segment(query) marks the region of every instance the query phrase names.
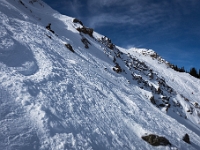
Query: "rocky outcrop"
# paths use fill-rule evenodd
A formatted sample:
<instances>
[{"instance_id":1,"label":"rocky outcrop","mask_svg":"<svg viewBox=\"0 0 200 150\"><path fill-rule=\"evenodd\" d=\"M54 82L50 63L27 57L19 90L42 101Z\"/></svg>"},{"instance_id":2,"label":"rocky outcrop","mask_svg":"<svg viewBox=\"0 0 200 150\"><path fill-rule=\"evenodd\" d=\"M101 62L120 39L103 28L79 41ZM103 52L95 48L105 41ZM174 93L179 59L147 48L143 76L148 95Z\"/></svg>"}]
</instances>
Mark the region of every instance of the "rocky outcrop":
<instances>
[{"instance_id":1,"label":"rocky outcrop","mask_svg":"<svg viewBox=\"0 0 200 150\"><path fill-rule=\"evenodd\" d=\"M83 23L79 20L76 18L74 20L73 18L73 23L78 23L83 26Z\"/></svg>"},{"instance_id":2,"label":"rocky outcrop","mask_svg":"<svg viewBox=\"0 0 200 150\"><path fill-rule=\"evenodd\" d=\"M88 28L83 26L84 27L78 27L77 29L78 31L83 33L86 34L87 34L91 37L93 37L93 29L92 28Z\"/></svg>"},{"instance_id":3,"label":"rocky outcrop","mask_svg":"<svg viewBox=\"0 0 200 150\"><path fill-rule=\"evenodd\" d=\"M53 33L54 34L55 33L51 28L51 23L49 23L46 27L46 29Z\"/></svg>"},{"instance_id":4,"label":"rocky outcrop","mask_svg":"<svg viewBox=\"0 0 200 150\"><path fill-rule=\"evenodd\" d=\"M150 144L150 145L155 146L164 146L171 145L171 144L168 139L167 139L164 137L153 134L149 134L151 135L143 136L142 135L142 139Z\"/></svg>"}]
</instances>

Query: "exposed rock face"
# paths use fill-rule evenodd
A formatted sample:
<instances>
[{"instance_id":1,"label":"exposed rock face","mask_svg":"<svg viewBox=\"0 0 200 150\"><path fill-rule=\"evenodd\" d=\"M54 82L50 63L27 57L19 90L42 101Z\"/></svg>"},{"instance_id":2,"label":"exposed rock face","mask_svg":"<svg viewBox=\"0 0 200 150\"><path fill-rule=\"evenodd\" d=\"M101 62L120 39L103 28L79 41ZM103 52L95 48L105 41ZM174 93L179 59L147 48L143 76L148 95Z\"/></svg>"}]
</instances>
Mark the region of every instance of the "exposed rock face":
<instances>
[{"instance_id":1,"label":"exposed rock face","mask_svg":"<svg viewBox=\"0 0 200 150\"><path fill-rule=\"evenodd\" d=\"M164 146L171 145L171 144L168 139L164 138L166 137L161 137L157 135L151 134L150 135L144 136L142 136L142 139L149 143L150 145L155 146L160 146L160 145Z\"/></svg>"},{"instance_id":2,"label":"exposed rock face","mask_svg":"<svg viewBox=\"0 0 200 150\"><path fill-rule=\"evenodd\" d=\"M155 99L154 101L154 97L153 95L150 99L150 100L152 104L156 104Z\"/></svg>"},{"instance_id":3,"label":"exposed rock face","mask_svg":"<svg viewBox=\"0 0 200 150\"><path fill-rule=\"evenodd\" d=\"M114 71L118 73L122 72L122 70L118 63L116 63L116 65L113 69Z\"/></svg>"},{"instance_id":4,"label":"exposed rock face","mask_svg":"<svg viewBox=\"0 0 200 150\"><path fill-rule=\"evenodd\" d=\"M189 135L186 133L183 138L183 142L184 141L189 144L191 143L190 140Z\"/></svg>"},{"instance_id":5,"label":"exposed rock face","mask_svg":"<svg viewBox=\"0 0 200 150\"><path fill-rule=\"evenodd\" d=\"M91 37L93 37L93 29L92 28L88 28L83 26L84 27L80 28L81 27L77 28L78 31L83 33L86 34L87 34Z\"/></svg>"},{"instance_id":6,"label":"exposed rock face","mask_svg":"<svg viewBox=\"0 0 200 150\"><path fill-rule=\"evenodd\" d=\"M101 38L101 42L105 45L110 49L113 50L115 46L112 42L110 38L109 40L109 38L105 36Z\"/></svg>"},{"instance_id":7,"label":"exposed rock face","mask_svg":"<svg viewBox=\"0 0 200 150\"><path fill-rule=\"evenodd\" d=\"M76 18L73 20L73 23L78 23L83 26L83 23L79 20Z\"/></svg>"},{"instance_id":8,"label":"exposed rock face","mask_svg":"<svg viewBox=\"0 0 200 150\"><path fill-rule=\"evenodd\" d=\"M75 52L70 44L65 44L65 45L68 49L74 53Z\"/></svg>"}]
</instances>

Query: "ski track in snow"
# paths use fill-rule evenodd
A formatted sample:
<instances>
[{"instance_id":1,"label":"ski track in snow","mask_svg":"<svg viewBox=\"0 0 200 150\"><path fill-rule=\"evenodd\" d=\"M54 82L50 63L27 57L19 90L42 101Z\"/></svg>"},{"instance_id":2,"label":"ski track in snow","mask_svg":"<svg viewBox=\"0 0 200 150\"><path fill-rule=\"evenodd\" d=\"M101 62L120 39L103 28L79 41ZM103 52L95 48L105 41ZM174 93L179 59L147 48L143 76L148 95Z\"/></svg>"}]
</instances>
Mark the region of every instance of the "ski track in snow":
<instances>
[{"instance_id":1,"label":"ski track in snow","mask_svg":"<svg viewBox=\"0 0 200 150\"><path fill-rule=\"evenodd\" d=\"M105 54L108 50L102 50L105 46L87 35L83 35L90 41L89 49L85 49L84 45L81 41L81 36L75 28L72 22L73 18L61 15L39 0L32 4L27 1L23 0L24 7L18 0L0 0L0 97L0 145L1 149L6 149L35 150L39 149L44 150L50 149L54 150L71 149L92 149L97 150L108 149L112 150L121 149L125 150L134 149L138 150L149 149L168 150L172 149L191 150L200 149L200 132L197 115L188 115L189 121L185 121L170 110L168 113L162 111L153 105L147 97L151 95L150 90L140 89L135 80L128 83L132 76L123 74L118 74L113 71L114 64L113 57ZM127 51L119 48L122 52L127 53L129 52L140 60L144 62L160 76L165 78L167 84L174 88L177 93L172 99L180 102L184 109L190 106L184 101L180 94L194 102L200 103L200 93L199 80L195 79L187 74L178 73L169 68L164 64L156 64L158 61L131 50ZM147 134L151 133L164 136L172 143L172 146L162 146L154 147L142 140L141 136ZM189 133L192 144L185 143L182 138L185 133ZM76 53L70 52L65 46L66 43L71 44ZM52 24L51 28L55 31L55 35L45 28L48 23ZM150 84L157 86L157 82L151 79ZM94 33L96 39L101 38L101 35ZM124 61L117 59L121 66ZM148 79L145 75L144 79Z\"/></svg>"}]
</instances>

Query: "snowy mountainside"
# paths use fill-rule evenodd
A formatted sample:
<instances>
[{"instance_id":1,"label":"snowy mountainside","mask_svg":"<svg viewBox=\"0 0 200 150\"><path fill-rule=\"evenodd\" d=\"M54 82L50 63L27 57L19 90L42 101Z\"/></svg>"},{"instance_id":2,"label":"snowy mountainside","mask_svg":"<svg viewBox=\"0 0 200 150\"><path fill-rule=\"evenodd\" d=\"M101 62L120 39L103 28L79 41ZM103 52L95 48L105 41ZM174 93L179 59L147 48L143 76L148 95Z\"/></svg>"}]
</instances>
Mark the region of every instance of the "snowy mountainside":
<instances>
[{"instance_id":1,"label":"snowy mountainside","mask_svg":"<svg viewBox=\"0 0 200 150\"><path fill-rule=\"evenodd\" d=\"M196 150L200 149L200 81L186 73L176 72L170 68L170 64L159 56L153 50L139 49L134 48L127 50L114 45L110 39L95 32L91 29L83 26L82 22L73 18L62 15L52 9L46 4L40 0L0 0L0 116L0 145L1 149L36 150L88 149L100 150L105 149L121 149L125 150L134 149L181 149ZM158 146L152 146L141 138L143 135L154 134L167 138L171 144ZM182 140L183 136L187 133L190 138L190 144Z\"/></svg>"}]
</instances>

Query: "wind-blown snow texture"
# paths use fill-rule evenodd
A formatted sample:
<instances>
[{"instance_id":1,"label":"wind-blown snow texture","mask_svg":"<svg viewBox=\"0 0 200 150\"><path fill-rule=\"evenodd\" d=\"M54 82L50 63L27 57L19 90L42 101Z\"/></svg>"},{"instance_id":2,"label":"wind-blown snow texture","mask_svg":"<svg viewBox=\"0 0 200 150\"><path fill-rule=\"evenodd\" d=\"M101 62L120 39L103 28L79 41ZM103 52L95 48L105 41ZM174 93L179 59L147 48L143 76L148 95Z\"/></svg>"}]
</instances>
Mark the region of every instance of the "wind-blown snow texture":
<instances>
[{"instance_id":1,"label":"wind-blown snow texture","mask_svg":"<svg viewBox=\"0 0 200 150\"><path fill-rule=\"evenodd\" d=\"M128 50L123 49L112 44L110 40L93 31L93 37L75 30L83 27L79 22L73 24L73 18L62 15L52 9L40 0L0 0L0 118L0 149L5 150L39 150L86 149L103 150L107 149L112 150L117 150L172 149L189 150L200 149L200 80L193 77L188 74L176 72L170 68L170 64L151 50L133 48ZM172 145L154 147L145 142L141 137L147 134L154 134L165 137L169 140ZM185 143L182 139L186 133L189 135L191 144ZM70 44L75 52L71 52L64 44ZM46 26L51 23L50 30L46 29Z\"/></svg>"}]
</instances>

